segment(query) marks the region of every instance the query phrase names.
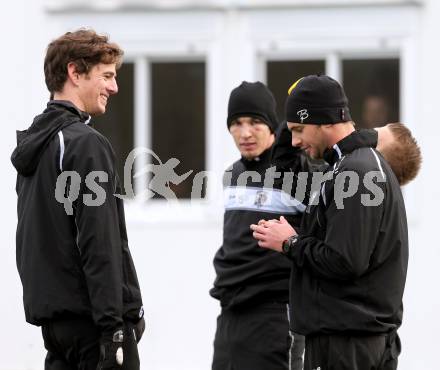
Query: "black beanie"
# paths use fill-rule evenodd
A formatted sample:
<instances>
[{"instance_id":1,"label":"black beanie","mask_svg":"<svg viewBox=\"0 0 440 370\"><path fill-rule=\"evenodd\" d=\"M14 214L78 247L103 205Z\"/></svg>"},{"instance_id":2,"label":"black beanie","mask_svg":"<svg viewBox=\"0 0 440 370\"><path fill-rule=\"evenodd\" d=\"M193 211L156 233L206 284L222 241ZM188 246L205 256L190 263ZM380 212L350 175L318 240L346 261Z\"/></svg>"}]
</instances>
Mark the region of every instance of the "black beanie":
<instances>
[{"instance_id":1,"label":"black beanie","mask_svg":"<svg viewBox=\"0 0 440 370\"><path fill-rule=\"evenodd\" d=\"M243 81L239 86L232 90L229 100L228 107L227 127L229 128L234 119L247 116L261 119L265 123L268 125L272 132L275 132L278 125L278 120L276 112L276 103L272 93L262 82L249 82Z\"/></svg>"},{"instance_id":2,"label":"black beanie","mask_svg":"<svg viewBox=\"0 0 440 370\"><path fill-rule=\"evenodd\" d=\"M337 81L326 75L309 75L298 80L289 89L285 107L287 122L306 124L333 124L343 122L351 121L351 117L348 105L348 100L342 87Z\"/></svg>"}]
</instances>

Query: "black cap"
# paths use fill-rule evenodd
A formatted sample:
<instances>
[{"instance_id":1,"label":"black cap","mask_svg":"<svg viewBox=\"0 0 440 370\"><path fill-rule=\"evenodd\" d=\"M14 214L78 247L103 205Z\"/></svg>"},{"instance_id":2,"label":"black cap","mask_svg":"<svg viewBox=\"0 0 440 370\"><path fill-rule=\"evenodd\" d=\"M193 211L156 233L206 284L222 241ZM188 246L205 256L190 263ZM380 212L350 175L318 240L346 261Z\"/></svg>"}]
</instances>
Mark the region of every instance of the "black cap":
<instances>
[{"instance_id":1,"label":"black cap","mask_svg":"<svg viewBox=\"0 0 440 370\"><path fill-rule=\"evenodd\" d=\"M286 118L288 122L307 124L330 124L351 121L351 117L348 105L348 100L342 87L337 81L326 75L309 75L296 81L289 89L285 107L286 113Z\"/></svg>"},{"instance_id":2,"label":"black cap","mask_svg":"<svg viewBox=\"0 0 440 370\"><path fill-rule=\"evenodd\" d=\"M233 120L240 117L250 117L259 118L268 125L272 132L274 132L278 126L278 120L276 112L276 103L272 93L262 82L249 82L243 81L239 86L232 90L229 100L228 107L227 127L229 128Z\"/></svg>"}]
</instances>

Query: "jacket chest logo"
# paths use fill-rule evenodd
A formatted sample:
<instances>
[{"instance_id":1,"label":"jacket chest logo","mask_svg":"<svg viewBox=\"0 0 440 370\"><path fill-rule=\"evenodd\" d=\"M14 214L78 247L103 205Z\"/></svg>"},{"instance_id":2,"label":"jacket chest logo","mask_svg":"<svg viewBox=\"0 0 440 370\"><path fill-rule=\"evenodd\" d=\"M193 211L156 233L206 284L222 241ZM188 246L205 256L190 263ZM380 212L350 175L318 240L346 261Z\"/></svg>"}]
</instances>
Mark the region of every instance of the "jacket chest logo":
<instances>
[{"instance_id":1,"label":"jacket chest logo","mask_svg":"<svg viewBox=\"0 0 440 370\"><path fill-rule=\"evenodd\" d=\"M256 194L254 204L256 206L259 208L263 206L266 203L268 199L268 194L264 191L258 191Z\"/></svg>"}]
</instances>

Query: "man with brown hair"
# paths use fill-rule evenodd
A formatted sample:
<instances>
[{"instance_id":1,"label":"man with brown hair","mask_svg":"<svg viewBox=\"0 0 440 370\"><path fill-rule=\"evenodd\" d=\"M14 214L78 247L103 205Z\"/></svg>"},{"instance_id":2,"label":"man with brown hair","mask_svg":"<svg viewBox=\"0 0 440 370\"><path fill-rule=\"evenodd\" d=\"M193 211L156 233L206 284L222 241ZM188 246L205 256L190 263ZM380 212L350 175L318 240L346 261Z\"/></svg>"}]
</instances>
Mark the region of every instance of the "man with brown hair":
<instances>
[{"instance_id":1,"label":"man with brown hair","mask_svg":"<svg viewBox=\"0 0 440 370\"><path fill-rule=\"evenodd\" d=\"M135 269L128 246L122 200L112 195L120 191L114 164L115 159L113 150L108 140L87 124L93 116L105 113L109 97L117 93L116 72L122 61L123 51L106 37L91 30L81 30L66 33L49 44L44 64L46 84L52 97L43 113L37 116L28 130L17 133L18 145L12 155L12 162L17 170L18 220L16 239L17 265L23 287L23 297L26 320L33 325L41 326L47 354L45 364L45 370L87 369L139 369L137 346L144 329L142 301Z\"/></svg>"}]
</instances>

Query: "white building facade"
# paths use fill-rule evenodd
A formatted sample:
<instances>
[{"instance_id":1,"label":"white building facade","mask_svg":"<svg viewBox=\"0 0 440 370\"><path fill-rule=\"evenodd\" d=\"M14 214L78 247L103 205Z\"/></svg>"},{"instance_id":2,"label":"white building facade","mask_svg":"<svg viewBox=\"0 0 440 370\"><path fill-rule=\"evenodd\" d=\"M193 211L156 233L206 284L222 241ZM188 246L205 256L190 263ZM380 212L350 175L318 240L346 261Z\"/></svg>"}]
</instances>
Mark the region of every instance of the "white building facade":
<instances>
[{"instance_id":1,"label":"white building facade","mask_svg":"<svg viewBox=\"0 0 440 370\"><path fill-rule=\"evenodd\" d=\"M174 154L182 161L176 172L185 173L185 158L198 158L193 167L210 173L203 199L188 199L188 190L182 189L182 198L176 205L160 199L126 201L126 214L130 245L140 280L145 306L147 329L140 346L142 369L161 370L206 370L210 368L212 345L219 306L208 294L215 276L211 261L222 240L222 211L221 174L239 155L226 128L226 115L229 92L243 80L265 82L274 90L286 91L297 73L325 72L343 83L361 121L368 96L384 96L391 108L387 118L404 122L410 127L422 147L424 162L420 176L404 190L408 214L410 238L410 260L405 298L404 323L400 331L403 347L399 369L438 369L436 351L440 298L437 292L437 265L440 255L436 232L437 210L440 206L435 152L440 135L440 125L436 121L440 81L437 65L439 60L440 6L438 1L346 0L265 0L101 0L93 2L78 0L18 0L4 5L0 15L3 85L0 91L5 133L0 138L1 193L3 197L0 288L3 294L1 309L0 370L29 370L43 368L44 352L40 330L25 323L21 297L21 285L15 265L15 238L16 216L15 172L8 159L15 145L15 129L24 129L43 108L48 98L42 68L45 48L50 40L67 31L86 26L107 34L125 50L126 69L121 70L120 98L115 105L125 110L122 117L109 112L115 125L111 132L122 157L133 147L152 148L165 161ZM181 146L182 159L172 151ZM136 185L143 189L146 180L139 180ZM156 127L162 118L166 129ZM148 158L141 159L138 165L148 164ZM173 99L184 102L173 107Z\"/></svg>"}]
</instances>

